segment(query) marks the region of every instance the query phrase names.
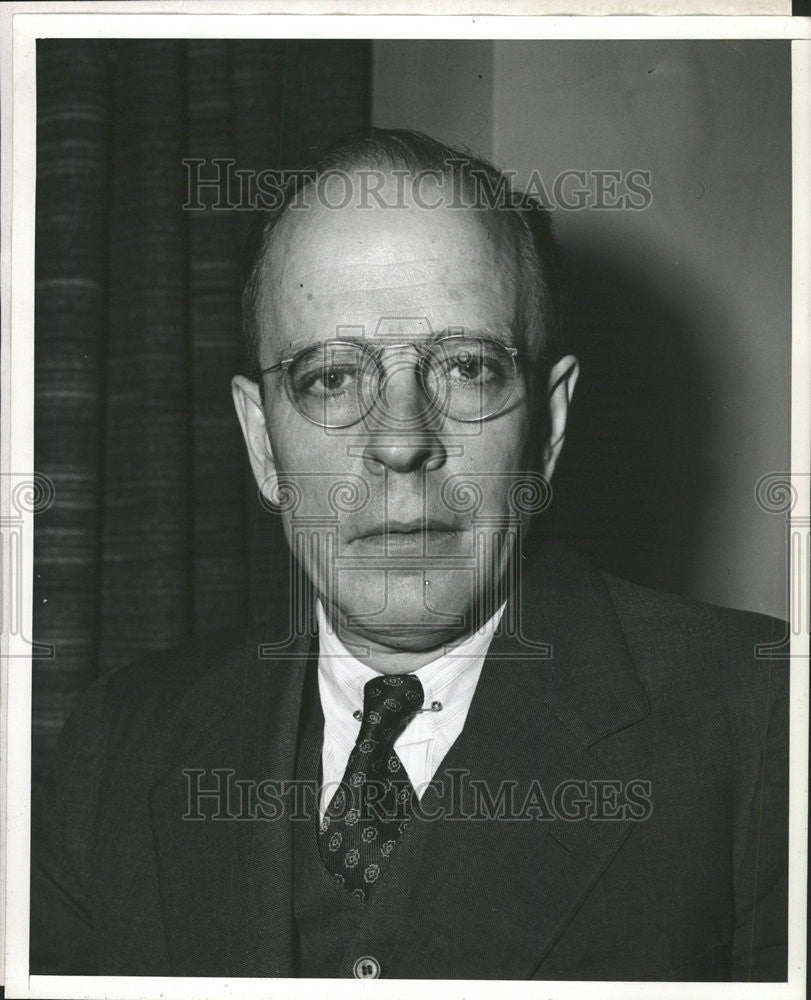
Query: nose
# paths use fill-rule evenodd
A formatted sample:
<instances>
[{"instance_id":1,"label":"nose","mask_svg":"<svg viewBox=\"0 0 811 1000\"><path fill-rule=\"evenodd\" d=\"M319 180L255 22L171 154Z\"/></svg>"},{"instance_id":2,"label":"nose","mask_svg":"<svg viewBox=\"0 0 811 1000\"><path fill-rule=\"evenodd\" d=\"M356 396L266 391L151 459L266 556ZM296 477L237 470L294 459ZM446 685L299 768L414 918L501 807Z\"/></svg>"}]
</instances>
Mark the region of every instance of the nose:
<instances>
[{"instance_id":1,"label":"nose","mask_svg":"<svg viewBox=\"0 0 811 1000\"><path fill-rule=\"evenodd\" d=\"M367 437L363 457L366 468L374 474L383 475L386 471L406 473L422 469L436 469L443 465L447 456L440 434L440 416L423 391L413 361L408 362L404 359L392 367L381 383L379 398L365 420Z\"/></svg>"}]
</instances>

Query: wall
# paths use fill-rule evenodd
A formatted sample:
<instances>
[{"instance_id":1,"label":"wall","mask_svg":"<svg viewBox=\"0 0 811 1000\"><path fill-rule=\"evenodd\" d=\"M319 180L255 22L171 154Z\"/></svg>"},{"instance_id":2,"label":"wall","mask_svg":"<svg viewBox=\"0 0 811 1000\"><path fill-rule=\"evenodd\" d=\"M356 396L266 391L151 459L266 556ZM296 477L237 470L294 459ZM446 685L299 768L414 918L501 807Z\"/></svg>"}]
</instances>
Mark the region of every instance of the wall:
<instances>
[{"instance_id":1,"label":"wall","mask_svg":"<svg viewBox=\"0 0 811 1000\"><path fill-rule=\"evenodd\" d=\"M787 42L698 42L669 40L623 42L551 41L449 42L381 41L375 47L373 118L375 125L417 127L447 141L465 143L516 173L519 184L540 180L554 204L555 226L571 270L571 333L583 367L565 454L556 482L555 522L560 533L591 553L602 566L638 581L721 604L785 615L784 525L780 517L759 510L753 495L760 476L789 466L790 284L790 56ZM602 202L617 201L629 170L649 171L650 202L639 210L595 206L598 170L619 171L621 182ZM570 170L587 171L584 183L555 183Z\"/></svg>"},{"instance_id":2,"label":"wall","mask_svg":"<svg viewBox=\"0 0 811 1000\"><path fill-rule=\"evenodd\" d=\"M486 41L436 41L432 40L394 41L383 40L373 43L373 123L380 127L415 128L455 145L465 145L488 158L494 154L492 108L494 87L493 70L494 44Z\"/></svg>"}]
</instances>

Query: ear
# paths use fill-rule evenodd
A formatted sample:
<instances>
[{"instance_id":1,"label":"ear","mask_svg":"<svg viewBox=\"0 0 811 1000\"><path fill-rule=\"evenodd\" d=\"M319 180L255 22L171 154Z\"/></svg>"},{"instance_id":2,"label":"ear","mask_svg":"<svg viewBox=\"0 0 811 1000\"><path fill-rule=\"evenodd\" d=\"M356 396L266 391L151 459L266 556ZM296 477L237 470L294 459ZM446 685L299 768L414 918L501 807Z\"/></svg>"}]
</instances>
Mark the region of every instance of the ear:
<instances>
[{"instance_id":1,"label":"ear","mask_svg":"<svg viewBox=\"0 0 811 1000\"><path fill-rule=\"evenodd\" d=\"M548 434L544 447L542 459L544 476L551 481L564 441L569 408L579 373L579 363L573 355L567 355L558 361L550 371L547 393L547 404Z\"/></svg>"},{"instance_id":2,"label":"ear","mask_svg":"<svg viewBox=\"0 0 811 1000\"><path fill-rule=\"evenodd\" d=\"M256 482L261 492L269 502L273 503L277 492L277 472L267 431L259 386L240 374L231 379L232 395L237 415L246 444L249 459Z\"/></svg>"}]
</instances>

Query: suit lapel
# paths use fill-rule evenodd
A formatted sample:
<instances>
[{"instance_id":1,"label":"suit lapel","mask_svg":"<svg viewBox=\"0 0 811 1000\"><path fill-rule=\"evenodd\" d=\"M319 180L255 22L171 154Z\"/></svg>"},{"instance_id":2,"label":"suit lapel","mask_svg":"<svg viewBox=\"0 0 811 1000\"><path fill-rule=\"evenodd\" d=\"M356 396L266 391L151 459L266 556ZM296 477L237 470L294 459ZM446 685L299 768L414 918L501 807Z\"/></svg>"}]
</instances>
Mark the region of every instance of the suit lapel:
<instances>
[{"instance_id":1,"label":"suit lapel","mask_svg":"<svg viewBox=\"0 0 811 1000\"><path fill-rule=\"evenodd\" d=\"M552 547L525 581L517 607L514 599L505 616L516 628L498 633L492 644L463 730L422 802L426 815L444 808L446 819L414 824L393 858L391 867L413 871L412 892L404 902L397 947L388 976L525 979L543 971L542 961L632 830L633 820L606 822L566 820L559 813L576 808L577 782L624 781L644 772L644 727L635 725L650 709L631 662L613 606L601 577L573 554ZM186 698L171 765L151 792L151 811L164 919L174 975L293 976L292 825L283 821L190 819L189 772L197 772L202 789L231 778L251 782L293 779L302 687L308 652L307 639L260 658L255 636L208 673ZM500 793L512 794L512 811L529 818L510 819L498 814ZM488 813L487 797L496 817L467 821L449 817ZM239 794L234 794L223 810L240 815ZM209 815L222 805L207 799L200 810Z\"/></svg>"},{"instance_id":2,"label":"suit lapel","mask_svg":"<svg viewBox=\"0 0 811 1000\"><path fill-rule=\"evenodd\" d=\"M520 635L497 635L492 644L463 732L446 759L435 782L422 799L426 815L444 807L445 815L476 814L475 821L441 820L415 824L392 863L414 865L415 879L391 976L530 979L633 828L633 821L566 820L562 814L576 815L584 781L587 792L599 782L638 778L646 747L636 723L649 712L648 700L633 669L611 601L601 577L578 558L554 547L525 583L521 607L510 609L520 625ZM503 807L524 819L498 817L499 794L514 805ZM496 818L490 818L482 789L495 806ZM536 653L546 643L549 657Z\"/></svg>"},{"instance_id":3,"label":"suit lapel","mask_svg":"<svg viewBox=\"0 0 811 1000\"><path fill-rule=\"evenodd\" d=\"M264 781L283 782L294 778L296 741L302 686L308 652L307 639L293 644L287 652L261 657L255 636L208 674L189 692L182 707L183 722L171 766L152 790L150 803L163 909L173 974L197 975L288 976L293 974L292 927L292 830L286 819L256 819L256 798L247 799L245 790ZM194 789L208 790L218 788L218 797L197 797ZM264 801L277 790L264 785Z\"/></svg>"}]
</instances>

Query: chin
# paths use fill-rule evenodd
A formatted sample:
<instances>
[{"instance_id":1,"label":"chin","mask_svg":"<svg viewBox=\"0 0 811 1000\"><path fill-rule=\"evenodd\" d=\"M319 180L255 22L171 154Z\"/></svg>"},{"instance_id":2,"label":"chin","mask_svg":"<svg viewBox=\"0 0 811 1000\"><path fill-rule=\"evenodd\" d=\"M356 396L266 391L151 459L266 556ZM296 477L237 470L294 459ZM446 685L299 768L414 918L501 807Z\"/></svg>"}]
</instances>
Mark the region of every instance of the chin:
<instances>
[{"instance_id":1,"label":"chin","mask_svg":"<svg viewBox=\"0 0 811 1000\"><path fill-rule=\"evenodd\" d=\"M386 570L339 574L339 590L331 604L338 609L345 627L360 636L392 648L415 651L432 649L452 639L466 629L469 610L473 602L472 584L474 574L469 570Z\"/></svg>"}]
</instances>

